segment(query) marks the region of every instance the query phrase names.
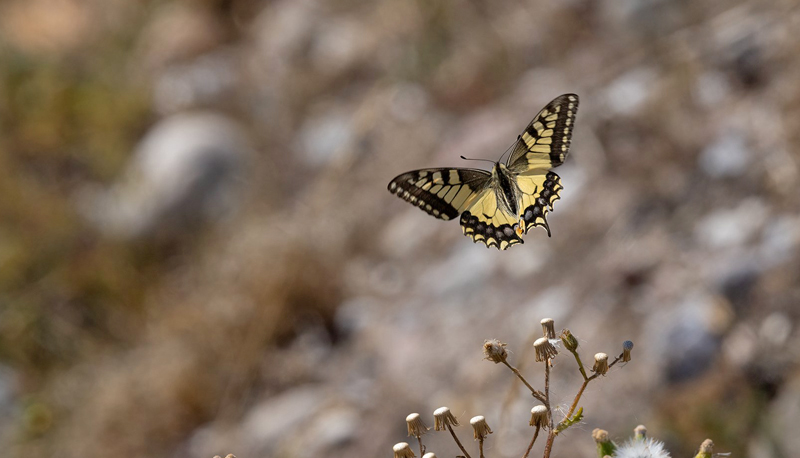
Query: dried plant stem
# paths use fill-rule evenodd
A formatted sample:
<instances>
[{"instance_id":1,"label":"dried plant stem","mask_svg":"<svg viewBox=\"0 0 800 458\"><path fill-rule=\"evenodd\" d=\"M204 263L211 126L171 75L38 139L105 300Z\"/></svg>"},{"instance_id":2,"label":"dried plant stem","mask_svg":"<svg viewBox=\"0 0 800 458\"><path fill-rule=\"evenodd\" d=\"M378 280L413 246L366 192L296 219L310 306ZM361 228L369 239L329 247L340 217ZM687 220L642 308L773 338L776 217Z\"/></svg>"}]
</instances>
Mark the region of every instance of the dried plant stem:
<instances>
[{"instance_id":1,"label":"dried plant stem","mask_svg":"<svg viewBox=\"0 0 800 458\"><path fill-rule=\"evenodd\" d=\"M421 457L425 455L425 448L422 443L421 436L418 436L417 438L419 443L420 449L420 455Z\"/></svg>"},{"instance_id":2,"label":"dried plant stem","mask_svg":"<svg viewBox=\"0 0 800 458\"><path fill-rule=\"evenodd\" d=\"M539 433L540 428L537 424L534 435L525 453L522 458L527 458L537 438Z\"/></svg>"},{"instance_id":3,"label":"dried plant stem","mask_svg":"<svg viewBox=\"0 0 800 458\"><path fill-rule=\"evenodd\" d=\"M480 458L485 458L484 455L484 440L485 439L481 438L479 440L479 448Z\"/></svg>"},{"instance_id":4,"label":"dried plant stem","mask_svg":"<svg viewBox=\"0 0 800 458\"><path fill-rule=\"evenodd\" d=\"M506 361L502 362L520 379L531 392L534 397L541 402L546 403L544 395L540 392L532 387L522 375L519 370L512 366Z\"/></svg>"},{"instance_id":5,"label":"dried plant stem","mask_svg":"<svg viewBox=\"0 0 800 458\"><path fill-rule=\"evenodd\" d=\"M545 381L544 404L548 412L548 436L544 451L543 458L549 458L552 449L555 433L552 411L550 404L549 393L550 395L549 389L550 375L551 359L547 358L545 362Z\"/></svg>"},{"instance_id":6,"label":"dried plant stem","mask_svg":"<svg viewBox=\"0 0 800 458\"><path fill-rule=\"evenodd\" d=\"M579 368L579 370L585 380L589 379L588 378L588 377L577 350L570 350L570 351L573 355L575 358Z\"/></svg>"},{"instance_id":7,"label":"dried plant stem","mask_svg":"<svg viewBox=\"0 0 800 458\"><path fill-rule=\"evenodd\" d=\"M565 418L566 421L571 418L583 393L589 382L597 378L601 374L594 374L588 377L587 376L577 352L572 352L575 357L578 364L581 372L584 378L584 381L573 402ZM609 364L609 369L619 361L621 360L623 354L620 354L613 362Z\"/></svg>"},{"instance_id":8,"label":"dried plant stem","mask_svg":"<svg viewBox=\"0 0 800 458\"><path fill-rule=\"evenodd\" d=\"M448 422L447 427L458 446L464 454L465 458L471 458L471 457L466 450L456 435L451 425Z\"/></svg>"}]
</instances>

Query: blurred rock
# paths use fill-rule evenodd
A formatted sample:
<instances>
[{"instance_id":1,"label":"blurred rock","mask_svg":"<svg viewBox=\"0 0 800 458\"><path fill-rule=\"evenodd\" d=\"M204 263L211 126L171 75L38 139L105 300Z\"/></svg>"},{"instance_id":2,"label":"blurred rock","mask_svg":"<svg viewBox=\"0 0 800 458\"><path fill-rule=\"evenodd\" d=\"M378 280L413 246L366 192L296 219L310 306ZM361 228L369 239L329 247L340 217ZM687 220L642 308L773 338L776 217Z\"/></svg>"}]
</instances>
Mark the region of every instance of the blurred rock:
<instances>
[{"instance_id":1,"label":"blurred rock","mask_svg":"<svg viewBox=\"0 0 800 458\"><path fill-rule=\"evenodd\" d=\"M161 3L152 14L153 19L142 31L138 44L138 51L141 55L141 60L148 70L157 70L177 61L184 61L211 50L223 40L224 31L219 19L209 8L205 8L200 5L184 2Z\"/></svg>"},{"instance_id":2,"label":"blurred rock","mask_svg":"<svg viewBox=\"0 0 800 458\"><path fill-rule=\"evenodd\" d=\"M619 77L610 84L606 91L605 98L605 102L612 112L618 115L625 115L629 116L638 112L647 99L654 91L654 86L657 74L652 70L648 68L638 68L629 71Z\"/></svg>"},{"instance_id":3,"label":"blurred rock","mask_svg":"<svg viewBox=\"0 0 800 458\"><path fill-rule=\"evenodd\" d=\"M745 172L751 164L753 155L747 145L746 137L737 131L727 131L718 137L702 151L699 160L700 167L707 175L713 178L733 177L738 176Z\"/></svg>"},{"instance_id":4,"label":"blurred rock","mask_svg":"<svg viewBox=\"0 0 800 458\"><path fill-rule=\"evenodd\" d=\"M396 86L391 101L390 112L395 119L404 122L412 123L421 117L428 104L428 94L422 87L416 84L408 83L401 83Z\"/></svg>"},{"instance_id":5,"label":"blurred rock","mask_svg":"<svg viewBox=\"0 0 800 458\"><path fill-rule=\"evenodd\" d=\"M155 83L153 99L153 105L159 113L165 114L200 106L223 105L231 98L239 79L236 55L232 49L224 49L214 53L201 56L187 63L168 66L158 76Z\"/></svg>"},{"instance_id":6,"label":"blurred rock","mask_svg":"<svg viewBox=\"0 0 800 458\"><path fill-rule=\"evenodd\" d=\"M770 411L764 414L770 419L769 437L775 440L780 451L764 455L766 456L774 456L782 452L783 456L793 456L800 448L800 434L797 434L796 426L800 423L800 377L795 374L794 378L786 383L770 408Z\"/></svg>"},{"instance_id":7,"label":"blurred rock","mask_svg":"<svg viewBox=\"0 0 800 458\"><path fill-rule=\"evenodd\" d=\"M236 122L222 115L211 113L187 113L170 116L156 124L142 139L121 179L106 192L85 192L79 203L84 214L106 233L124 238L137 237L164 231L182 231L193 229L196 223L222 218L235 209L241 180L250 152L247 138Z\"/></svg>"},{"instance_id":8,"label":"blurred rock","mask_svg":"<svg viewBox=\"0 0 800 458\"><path fill-rule=\"evenodd\" d=\"M721 72L706 72L699 76L694 89L695 95L698 101L708 108L715 109L727 97L730 92L730 85L727 80Z\"/></svg>"},{"instance_id":9,"label":"blurred rock","mask_svg":"<svg viewBox=\"0 0 800 458\"><path fill-rule=\"evenodd\" d=\"M703 244L711 248L728 248L742 245L754 236L763 225L768 215L764 202L756 198L749 198L733 209L727 210L718 210L697 222L695 226L695 237Z\"/></svg>"},{"instance_id":10,"label":"blurred rock","mask_svg":"<svg viewBox=\"0 0 800 458\"><path fill-rule=\"evenodd\" d=\"M339 74L351 68L367 55L371 40L370 34L365 33L364 24L348 19L340 19L331 21L323 21L315 31L309 50L309 58L318 72L332 76Z\"/></svg>"},{"instance_id":11,"label":"blurred rock","mask_svg":"<svg viewBox=\"0 0 800 458\"><path fill-rule=\"evenodd\" d=\"M357 437L360 418L360 413L354 409L344 408L330 408L314 419L309 426L302 444L302 448L297 452L297 457L316 457L322 455L331 450L335 450L352 441Z\"/></svg>"},{"instance_id":12,"label":"blurred rock","mask_svg":"<svg viewBox=\"0 0 800 458\"><path fill-rule=\"evenodd\" d=\"M716 304L712 296L701 294L695 294L686 298L683 304L674 312L674 316L668 322L662 321L662 325L669 323L662 337L666 339L661 347L666 381L670 383L680 383L696 378L709 370L720 347L720 338L714 320Z\"/></svg>"},{"instance_id":13,"label":"blurred rock","mask_svg":"<svg viewBox=\"0 0 800 458\"><path fill-rule=\"evenodd\" d=\"M335 160L343 153L342 148L350 143L354 135L352 117L348 116L344 112L335 111L321 113L308 119L301 128L299 134L299 140L302 157L309 166L321 166Z\"/></svg>"},{"instance_id":14,"label":"blurred rock","mask_svg":"<svg viewBox=\"0 0 800 458\"><path fill-rule=\"evenodd\" d=\"M308 424L319 414L326 397L322 389L311 387L303 387L290 390L280 395L274 396L255 406L244 420L242 426L243 442L242 446L253 451L252 455L269 456L275 455L277 451L286 446L284 441L292 437L292 432Z\"/></svg>"},{"instance_id":15,"label":"blurred rock","mask_svg":"<svg viewBox=\"0 0 800 458\"><path fill-rule=\"evenodd\" d=\"M793 327L791 319L787 314L780 312L773 312L764 319L759 330L760 339L768 345L779 348L785 344L791 334Z\"/></svg>"},{"instance_id":16,"label":"blurred rock","mask_svg":"<svg viewBox=\"0 0 800 458\"><path fill-rule=\"evenodd\" d=\"M780 264L789 261L795 256L800 239L800 221L796 215L783 215L785 216L776 217L767 222L764 230L761 244L759 248L759 253L764 265L768 267Z\"/></svg>"}]
</instances>

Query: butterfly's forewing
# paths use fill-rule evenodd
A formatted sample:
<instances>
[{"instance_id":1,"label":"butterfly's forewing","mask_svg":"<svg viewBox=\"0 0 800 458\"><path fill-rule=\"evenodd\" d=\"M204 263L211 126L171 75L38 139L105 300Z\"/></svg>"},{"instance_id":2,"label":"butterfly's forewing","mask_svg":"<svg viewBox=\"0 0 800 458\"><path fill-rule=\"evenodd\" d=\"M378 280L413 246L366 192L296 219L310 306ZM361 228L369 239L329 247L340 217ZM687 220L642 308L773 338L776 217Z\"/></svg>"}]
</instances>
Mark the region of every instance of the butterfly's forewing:
<instances>
[{"instance_id":1,"label":"butterfly's forewing","mask_svg":"<svg viewBox=\"0 0 800 458\"><path fill-rule=\"evenodd\" d=\"M396 177L389 183L388 190L399 197L440 219L448 220L456 218L488 184L491 177L490 173L477 169L455 168L433 168L407 172Z\"/></svg>"},{"instance_id":2,"label":"butterfly's forewing","mask_svg":"<svg viewBox=\"0 0 800 458\"><path fill-rule=\"evenodd\" d=\"M565 94L556 98L543 108L520 135L507 162L509 169L516 173L523 173L534 170L546 170L561 165L564 161L568 153L579 101L578 96L574 94Z\"/></svg>"}]
</instances>

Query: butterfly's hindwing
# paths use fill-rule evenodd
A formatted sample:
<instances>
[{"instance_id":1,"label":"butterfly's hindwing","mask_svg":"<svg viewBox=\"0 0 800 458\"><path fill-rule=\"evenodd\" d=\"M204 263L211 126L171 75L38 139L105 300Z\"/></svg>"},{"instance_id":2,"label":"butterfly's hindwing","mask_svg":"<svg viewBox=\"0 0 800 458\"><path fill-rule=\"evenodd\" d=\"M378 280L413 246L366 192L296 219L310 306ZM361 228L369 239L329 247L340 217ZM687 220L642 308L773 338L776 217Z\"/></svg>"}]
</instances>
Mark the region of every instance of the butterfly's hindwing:
<instances>
[{"instance_id":1,"label":"butterfly's hindwing","mask_svg":"<svg viewBox=\"0 0 800 458\"><path fill-rule=\"evenodd\" d=\"M523 242L516 230L518 218L504 210L503 206L498 202L496 190L487 187L462 214L460 222L464 234L472 238L474 242L482 242L488 247L495 247L504 251L509 247Z\"/></svg>"},{"instance_id":2,"label":"butterfly's hindwing","mask_svg":"<svg viewBox=\"0 0 800 458\"><path fill-rule=\"evenodd\" d=\"M523 194L520 218L524 221L524 230L526 234L532 227L541 226L547 230L548 236L550 236L550 229L546 217L548 212L553 209L554 202L560 198L560 190L563 188L560 182L560 177L553 172L549 172L545 175L521 175L517 177L517 182Z\"/></svg>"},{"instance_id":3,"label":"butterfly's hindwing","mask_svg":"<svg viewBox=\"0 0 800 458\"><path fill-rule=\"evenodd\" d=\"M389 191L437 218L448 220L456 218L471 202L476 195L485 188L491 177L488 172L476 169L454 168L435 168L411 171L398 176L391 181L388 186Z\"/></svg>"},{"instance_id":4,"label":"butterfly's hindwing","mask_svg":"<svg viewBox=\"0 0 800 458\"><path fill-rule=\"evenodd\" d=\"M542 109L521 134L507 163L509 168L518 173L533 169L547 169L561 165L564 161L568 153L576 114L579 102L578 96L574 94L564 94L551 101L546 107Z\"/></svg>"}]
</instances>

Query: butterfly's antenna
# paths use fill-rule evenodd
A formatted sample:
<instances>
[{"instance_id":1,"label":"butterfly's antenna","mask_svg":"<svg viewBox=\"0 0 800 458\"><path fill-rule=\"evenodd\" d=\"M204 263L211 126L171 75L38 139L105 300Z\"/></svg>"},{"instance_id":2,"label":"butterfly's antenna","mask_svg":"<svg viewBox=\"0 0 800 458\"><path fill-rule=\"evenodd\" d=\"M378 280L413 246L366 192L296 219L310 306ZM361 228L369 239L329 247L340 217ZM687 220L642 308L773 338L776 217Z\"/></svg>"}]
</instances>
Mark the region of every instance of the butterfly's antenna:
<instances>
[{"instance_id":1,"label":"butterfly's antenna","mask_svg":"<svg viewBox=\"0 0 800 458\"><path fill-rule=\"evenodd\" d=\"M485 161L490 162L494 164L496 162L488 159L470 158L466 158L466 157L462 155L460 156L463 160L474 161Z\"/></svg>"},{"instance_id":2,"label":"butterfly's antenna","mask_svg":"<svg viewBox=\"0 0 800 458\"><path fill-rule=\"evenodd\" d=\"M504 156L510 152L514 147L519 140L519 136L518 139L508 147L498 160L498 163L502 161Z\"/></svg>"}]
</instances>

